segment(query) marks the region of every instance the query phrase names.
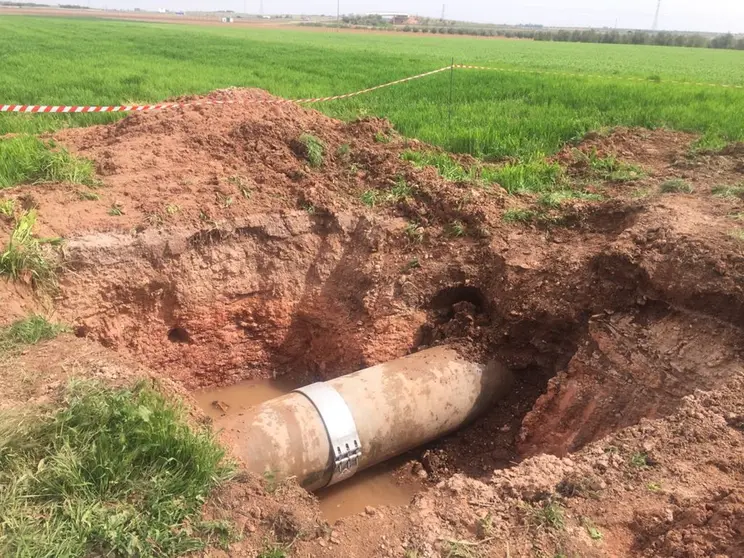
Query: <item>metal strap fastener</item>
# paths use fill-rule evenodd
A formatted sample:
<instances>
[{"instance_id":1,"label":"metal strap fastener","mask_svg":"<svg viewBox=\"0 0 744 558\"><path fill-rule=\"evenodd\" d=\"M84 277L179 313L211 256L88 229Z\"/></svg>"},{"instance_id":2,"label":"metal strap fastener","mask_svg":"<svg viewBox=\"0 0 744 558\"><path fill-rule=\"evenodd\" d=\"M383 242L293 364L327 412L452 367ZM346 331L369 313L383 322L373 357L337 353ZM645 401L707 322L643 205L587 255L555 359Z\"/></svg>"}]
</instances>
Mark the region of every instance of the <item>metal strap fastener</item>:
<instances>
[{"instance_id":1,"label":"metal strap fastener","mask_svg":"<svg viewBox=\"0 0 744 558\"><path fill-rule=\"evenodd\" d=\"M342 396L331 386L326 383L319 382L294 390L304 395L313 403L323 422L330 442L333 459L333 471L327 487L354 475L357 470L362 453L361 446L354 419L348 406Z\"/></svg>"}]
</instances>

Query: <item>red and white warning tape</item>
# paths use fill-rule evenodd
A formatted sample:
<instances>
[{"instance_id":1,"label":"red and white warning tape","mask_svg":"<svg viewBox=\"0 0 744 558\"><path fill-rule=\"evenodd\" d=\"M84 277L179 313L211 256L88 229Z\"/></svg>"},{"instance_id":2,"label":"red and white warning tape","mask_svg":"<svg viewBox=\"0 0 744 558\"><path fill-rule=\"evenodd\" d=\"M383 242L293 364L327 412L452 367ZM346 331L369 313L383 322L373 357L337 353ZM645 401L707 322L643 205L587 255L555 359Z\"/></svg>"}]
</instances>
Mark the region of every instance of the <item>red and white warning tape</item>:
<instances>
[{"instance_id":1,"label":"red and white warning tape","mask_svg":"<svg viewBox=\"0 0 744 558\"><path fill-rule=\"evenodd\" d=\"M0 112L33 113L85 113L118 112L147 111L186 106L191 105L201 105L224 104L230 101L210 101L205 101L178 103L173 102L148 105L94 106L59 106L37 105L0 105Z\"/></svg>"},{"instance_id":2,"label":"red and white warning tape","mask_svg":"<svg viewBox=\"0 0 744 558\"><path fill-rule=\"evenodd\" d=\"M159 110L180 107L200 105L210 105L229 104L235 101L229 100L203 100L191 102L170 102L147 105L92 106L64 106L32 105L0 105L0 112L31 113L92 113L115 112L133 112ZM291 100L280 99L266 100L257 100L256 102L272 104L290 102L307 104L348 98L391 86L418 79L451 69L450 65L436 70L408 77L351 93L328 97Z\"/></svg>"},{"instance_id":3,"label":"red and white warning tape","mask_svg":"<svg viewBox=\"0 0 744 558\"><path fill-rule=\"evenodd\" d=\"M296 100L293 102L302 103L310 103L323 102L348 98L370 92L387 87L425 77L445 71L450 70L453 66L447 66L442 68L428 72L386 83L351 93L328 97L308 99L302 99Z\"/></svg>"},{"instance_id":4,"label":"red and white warning tape","mask_svg":"<svg viewBox=\"0 0 744 558\"><path fill-rule=\"evenodd\" d=\"M502 72L521 73L533 73L588 78L614 79L627 81L650 82L646 79L624 76L615 76L523 69L502 68L466 65L452 65L424 73L404 78L365 89L350 93L327 97L290 100L277 98L272 100L256 100L257 103L268 104L276 104L290 102L308 104L344 99L356 96L399 84L422 78L453 69L489 70ZM8 104L0 105L0 112L29 113L91 113L114 112L132 112L149 111L188 106L229 104L235 101L228 100L202 100L190 102L168 102L149 105L89 106L69 106L27 105ZM743 89L741 85L688 82L665 79L663 83Z\"/></svg>"}]
</instances>

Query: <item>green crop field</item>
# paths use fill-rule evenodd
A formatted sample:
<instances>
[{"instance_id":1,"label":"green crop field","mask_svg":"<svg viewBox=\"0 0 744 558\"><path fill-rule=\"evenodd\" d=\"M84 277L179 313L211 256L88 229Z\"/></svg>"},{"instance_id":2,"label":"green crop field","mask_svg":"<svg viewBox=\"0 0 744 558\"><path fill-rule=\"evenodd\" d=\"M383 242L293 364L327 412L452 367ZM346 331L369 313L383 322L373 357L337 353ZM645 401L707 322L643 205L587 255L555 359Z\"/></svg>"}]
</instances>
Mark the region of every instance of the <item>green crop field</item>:
<instances>
[{"instance_id":1,"label":"green crop field","mask_svg":"<svg viewBox=\"0 0 744 558\"><path fill-rule=\"evenodd\" d=\"M744 52L647 46L557 43L395 34L336 33L332 31L264 29L0 15L0 103L53 104L117 104L159 101L179 94L200 93L227 86L259 87L286 98L330 95L348 92L455 63L487 65L526 72L455 70L350 99L314 105L329 115L347 119L362 115L387 116L401 133L453 150L491 158L511 156L526 158L552 153L566 142L597 128L618 125L665 127L704 133L711 142L744 140L744 89L678 84L672 80L744 85ZM0 114L0 134L12 132L36 133L66 126L111 121L116 115L37 116ZM585 75L567 76L539 72L572 72Z\"/></svg>"}]
</instances>

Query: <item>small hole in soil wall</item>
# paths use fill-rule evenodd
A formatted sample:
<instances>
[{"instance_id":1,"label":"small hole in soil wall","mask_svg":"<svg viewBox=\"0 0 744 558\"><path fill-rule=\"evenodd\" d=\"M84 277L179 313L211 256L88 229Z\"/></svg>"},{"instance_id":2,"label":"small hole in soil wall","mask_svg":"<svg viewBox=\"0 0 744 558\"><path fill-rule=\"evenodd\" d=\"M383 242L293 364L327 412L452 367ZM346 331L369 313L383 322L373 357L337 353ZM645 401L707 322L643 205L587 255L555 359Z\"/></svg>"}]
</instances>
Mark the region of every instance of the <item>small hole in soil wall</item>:
<instances>
[{"instance_id":1,"label":"small hole in soil wall","mask_svg":"<svg viewBox=\"0 0 744 558\"><path fill-rule=\"evenodd\" d=\"M79 325L74 328L74 335L79 338L85 338L91 333L90 328L84 325Z\"/></svg>"},{"instance_id":2,"label":"small hole in soil wall","mask_svg":"<svg viewBox=\"0 0 744 558\"><path fill-rule=\"evenodd\" d=\"M186 329L179 327L172 327L168 332L168 338L170 342L177 343L190 343L191 339L190 335Z\"/></svg>"},{"instance_id":3,"label":"small hole in soil wall","mask_svg":"<svg viewBox=\"0 0 744 558\"><path fill-rule=\"evenodd\" d=\"M485 298L481 290L476 287L470 286L453 286L441 290L431 299L431 308L446 319L451 319L453 312L453 306L462 302L467 302L473 305L477 312L482 312L485 306Z\"/></svg>"}]
</instances>

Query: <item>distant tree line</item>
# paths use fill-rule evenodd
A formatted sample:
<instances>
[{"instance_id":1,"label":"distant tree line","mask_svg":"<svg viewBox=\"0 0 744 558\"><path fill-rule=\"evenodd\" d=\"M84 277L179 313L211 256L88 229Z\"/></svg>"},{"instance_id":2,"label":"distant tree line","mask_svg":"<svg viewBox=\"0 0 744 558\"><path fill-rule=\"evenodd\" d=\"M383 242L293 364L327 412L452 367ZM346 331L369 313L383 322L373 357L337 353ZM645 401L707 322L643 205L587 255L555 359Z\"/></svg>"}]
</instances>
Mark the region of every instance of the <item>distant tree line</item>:
<instances>
[{"instance_id":1,"label":"distant tree line","mask_svg":"<svg viewBox=\"0 0 744 558\"><path fill-rule=\"evenodd\" d=\"M0 1L0 5L4 6L21 8L28 7L51 7L47 4L40 4L29 2L18 2L4 1Z\"/></svg>"},{"instance_id":2,"label":"distant tree line","mask_svg":"<svg viewBox=\"0 0 744 558\"><path fill-rule=\"evenodd\" d=\"M342 17L342 22L348 25L371 27L389 27L391 26L389 22L384 20L382 16L373 14L363 15L351 14L353 15L346 15Z\"/></svg>"},{"instance_id":3,"label":"distant tree line","mask_svg":"<svg viewBox=\"0 0 744 558\"><path fill-rule=\"evenodd\" d=\"M538 25L528 25L506 28L502 26L490 26L474 27L462 22L429 18L419 18L419 25L395 25L378 15L352 15L343 16L341 27L348 28L362 28L385 29L405 32L439 34L514 38L541 41L651 45L744 50L744 36L736 36L730 33L713 37L695 33L676 33L664 31L658 32L639 30L632 31L581 29L569 30L570 29L548 30ZM336 23L306 23L315 26L336 26Z\"/></svg>"},{"instance_id":4,"label":"distant tree line","mask_svg":"<svg viewBox=\"0 0 744 558\"><path fill-rule=\"evenodd\" d=\"M693 33L651 32L639 30L633 31L620 31L616 30L600 31L589 29L577 30L546 30L534 32L532 39L540 41L575 42L594 43L623 44L640 44L666 46L675 46L699 48L733 49L744 50L744 37L738 38L729 33L712 38Z\"/></svg>"},{"instance_id":5,"label":"distant tree line","mask_svg":"<svg viewBox=\"0 0 744 558\"><path fill-rule=\"evenodd\" d=\"M3 6L23 8L28 7L55 7L69 9L89 9L89 7L87 6L72 4L61 4L54 6L48 4L44 4L31 2L20 2L4 1L0 1L0 5Z\"/></svg>"}]
</instances>

